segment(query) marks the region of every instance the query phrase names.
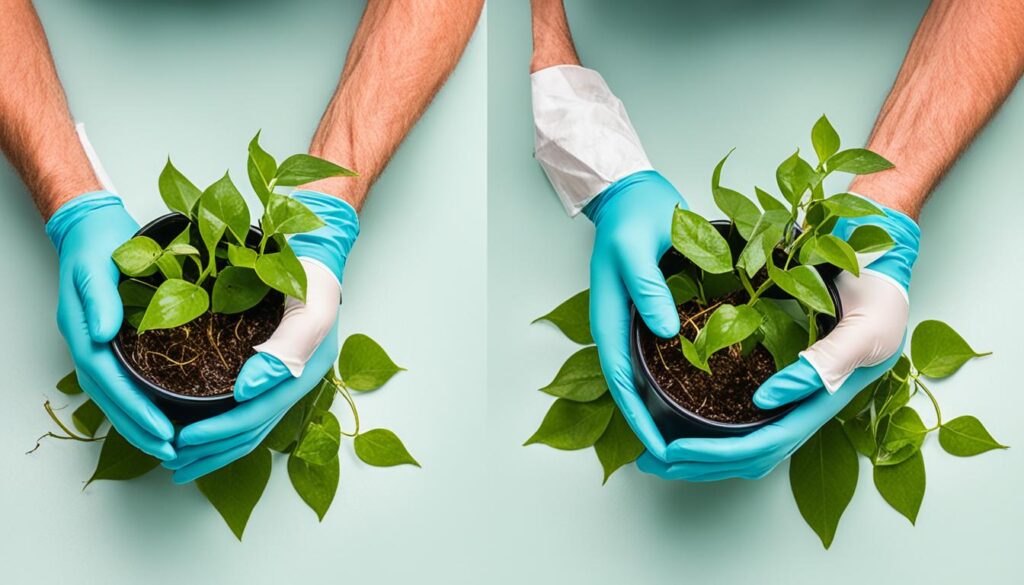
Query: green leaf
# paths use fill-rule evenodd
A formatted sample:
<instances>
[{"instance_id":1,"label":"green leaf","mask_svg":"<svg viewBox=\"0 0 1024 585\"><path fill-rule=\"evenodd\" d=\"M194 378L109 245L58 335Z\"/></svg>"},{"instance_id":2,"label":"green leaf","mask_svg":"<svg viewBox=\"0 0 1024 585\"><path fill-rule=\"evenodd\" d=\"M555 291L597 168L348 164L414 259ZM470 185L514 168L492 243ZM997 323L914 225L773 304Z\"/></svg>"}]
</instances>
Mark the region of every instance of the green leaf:
<instances>
[{"instance_id":1,"label":"green leaf","mask_svg":"<svg viewBox=\"0 0 1024 585\"><path fill-rule=\"evenodd\" d=\"M293 454L289 456L287 463L287 469L290 480L296 492L307 505L317 514L318 518L322 521L332 503L337 491L340 475L340 463L337 455L327 463L322 465L315 465L298 457Z\"/></svg>"},{"instance_id":2,"label":"green leaf","mask_svg":"<svg viewBox=\"0 0 1024 585\"><path fill-rule=\"evenodd\" d=\"M774 282L784 291L811 308L818 312L834 316L835 308L827 289L818 272L810 266L798 265L786 271L775 267L772 263L768 263L769 278Z\"/></svg>"},{"instance_id":3,"label":"green leaf","mask_svg":"<svg viewBox=\"0 0 1024 585\"><path fill-rule=\"evenodd\" d=\"M110 428L103 442L97 465L87 484L97 480L130 480L141 476L161 464L158 459L143 452L126 441L114 428Z\"/></svg>"},{"instance_id":4,"label":"green leaf","mask_svg":"<svg viewBox=\"0 0 1024 585\"><path fill-rule=\"evenodd\" d=\"M672 295L675 305L681 305L699 296L699 288L695 280L689 275L685 273L679 273L669 277L666 281L666 283Z\"/></svg>"},{"instance_id":5,"label":"green leaf","mask_svg":"<svg viewBox=\"0 0 1024 585\"><path fill-rule=\"evenodd\" d=\"M873 459L877 450L875 438L871 426L871 415L868 410L843 422L843 429L853 446L860 454Z\"/></svg>"},{"instance_id":6,"label":"green leaf","mask_svg":"<svg viewBox=\"0 0 1024 585\"><path fill-rule=\"evenodd\" d=\"M359 459L368 464L379 467L388 467L406 464L414 465L419 468L421 466L408 451L396 434L386 429L374 429L360 433L354 440L354 450Z\"/></svg>"},{"instance_id":7,"label":"green leaf","mask_svg":"<svg viewBox=\"0 0 1024 585\"><path fill-rule=\"evenodd\" d=\"M978 353L954 330L946 323L936 320L927 320L921 322L914 330L911 340L911 358L918 371L925 376L931 378L943 378L952 375L965 363L973 358L989 355L990 352Z\"/></svg>"},{"instance_id":8,"label":"green leaf","mask_svg":"<svg viewBox=\"0 0 1024 585\"><path fill-rule=\"evenodd\" d=\"M199 220L200 230L208 249L213 250L219 238L207 237L216 233L223 234L223 225L235 236L237 242L245 242L250 226L250 214L244 199L231 180L227 172L223 177L205 190L202 195L199 206ZM205 234L203 227L205 223L207 227Z\"/></svg>"},{"instance_id":9,"label":"green leaf","mask_svg":"<svg viewBox=\"0 0 1024 585\"><path fill-rule=\"evenodd\" d=\"M978 419L972 416L960 416L943 424L939 430L939 443L946 452L952 455L963 457L968 457L980 454L995 449L1004 449L1008 447L997 442L989 433Z\"/></svg>"},{"instance_id":10,"label":"green leaf","mask_svg":"<svg viewBox=\"0 0 1024 585\"><path fill-rule=\"evenodd\" d=\"M75 428L88 437L94 437L96 432L106 419L105 415L95 403L91 400L86 400L72 413L72 421Z\"/></svg>"},{"instance_id":11,"label":"green leaf","mask_svg":"<svg viewBox=\"0 0 1024 585\"><path fill-rule=\"evenodd\" d=\"M209 297L205 290L196 285L180 279L171 279L163 282L154 293L138 327L139 333L150 330L176 327L192 320L205 312L209 306Z\"/></svg>"},{"instance_id":12,"label":"green leaf","mask_svg":"<svg viewBox=\"0 0 1024 585\"><path fill-rule=\"evenodd\" d=\"M878 448L874 458L875 467L901 464L918 452L928 431L917 412L912 407L904 406L894 412L890 417L884 431L880 437L875 437Z\"/></svg>"},{"instance_id":13,"label":"green leaf","mask_svg":"<svg viewBox=\"0 0 1024 585\"><path fill-rule=\"evenodd\" d=\"M716 299L724 297L733 292L742 290L742 286L741 282L735 273L731 271L723 274L713 274L705 273L702 277L702 285L705 299Z\"/></svg>"},{"instance_id":14,"label":"green leaf","mask_svg":"<svg viewBox=\"0 0 1024 585\"><path fill-rule=\"evenodd\" d=\"M255 250L242 246L229 243L227 254L229 263L234 266L254 269L258 254Z\"/></svg>"},{"instance_id":15,"label":"green leaf","mask_svg":"<svg viewBox=\"0 0 1024 585\"><path fill-rule=\"evenodd\" d=\"M798 450L792 455L789 473L791 488L801 515L819 537L826 549L830 547L840 520L856 489L859 465L857 453L837 421L831 419Z\"/></svg>"},{"instance_id":16,"label":"green leaf","mask_svg":"<svg viewBox=\"0 0 1024 585\"><path fill-rule=\"evenodd\" d=\"M386 383L397 373L406 370L395 364L389 356L379 344L369 337L363 334L353 334L346 339L342 347L338 361L338 367L343 381L348 388L358 391L369 391L378 389Z\"/></svg>"},{"instance_id":17,"label":"green leaf","mask_svg":"<svg viewBox=\"0 0 1024 585\"><path fill-rule=\"evenodd\" d=\"M324 379L297 402L293 405L263 441L263 445L274 451L281 452L289 452L293 449L298 438L318 409L322 412L328 410L336 390L328 380L332 372L328 372ZM320 408L319 403L324 401L324 407Z\"/></svg>"},{"instance_id":18,"label":"green leaf","mask_svg":"<svg viewBox=\"0 0 1024 585\"><path fill-rule=\"evenodd\" d=\"M760 325L760 330L763 335L761 343L773 356L776 368L780 370L786 366L797 361L799 353L808 347L808 332L796 322L792 316L770 299L759 298L753 306L764 318Z\"/></svg>"},{"instance_id":19,"label":"green leaf","mask_svg":"<svg viewBox=\"0 0 1024 585\"><path fill-rule=\"evenodd\" d=\"M802 198L803 194L817 179L817 175L812 166L799 156L799 149L796 152L780 164L776 172L777 183L783 196L792 206L796 206Z\"/></svg>"},{"instance_id":20,"label":"green leaf","mask_svg":"<svg viewBox=\"0 0 1024 585\"><path fill-rule=\"evenodd\" d=\"M698 335L695 345L704 362L717 351L739 343L757 331L764 319L763 315L752 307L745 305L735 306L728 304L723 304L714 311Z\"/></svg>"},{"instance_id":21,"label":"green leaf","mask_svg":"<svg viewBox=\"0 0 1024 585\"><path fill-rule=\"evenodd\" d=\"M914 524L924 496L926 483L924 460L921 452L917 451L910 457L897 465L881 466L874 467L873 473L874 483L878 491L890 505Z\"/></svg>"},{"instance_id":22,"label":"green leaf","mask_svg":"<svg viewBox=\"0 0 1024 585\"><path fill-rule=\"evenodd\" d=\"M854 397L836 416L839 420L844 421L851 420L863 412L870 406L875 390L881 379L869 384L857 394Z\"/></svg>"},{"instance_id":23,"label":"green leaf","mask_svg":"<svg viewBox=\"0 0 1024 585\"><path fill-rule=\"evenodd\" d=\"M680 342L682 352L685 358L695 367L709 374L712 373L708 364L706 356L702 355L694 343L685 337L681 335L678 338Z\"/></svg>"},{"instance_id":24,"label":"green leaf","mask_svg":"<svg viewBox=\"0 0 1024 585\"><path fill-rule=\"evenodd\" d=\"M184 324L203 314L209 307L209 297L207 292L201 287L181 279L170 279L163 282L156 291L143 316L138 329L139 333L151 330L173 328Z\"/></svg>"},{"instance_id":25,"label":"green leaf","mask_svg":"<svg viewBox=\"0 0 1024 585\"><path fill-rule=\"evenodd\" d=\"M577 402L561 398L555 401L545 416L538 429L523 445L539 443L563 450L575 450L593 446L605 431L616 408L609 392L592 402Z\"/></svg>"},{"instance_id":26,"label":"green leaf","mask_svg":"<svg viewBox=\"0 0 1024 585\"><path fill-rule=\"evenodd\" d=\"M722 169L732 150L717 164L712 175L712 191L715 203L724 214L733 221L745 239L749 238L754 226L760 217L760 212L755 204L739 192L720 186L720 178Z\"/></svg>"},{"instance_id":27,"label":"green leaf","mask_svg":"<svg viewBox=\"0 0 1024 585\"><path fill-rule=\"evenodd\" d=\"M167 162L158 179L158 186L161 197L169 209L176 211L186 216L191 216L196 203L200 200L201 192L198 188L176 169L168 158Z\"/></svg>"},{"instance_id":28,"label":"green leaf","mask_svg":"<svg viewBox=\"0 0 1024 585\"><path fill-rule=\"evenodd\" d=\"M305 270L290 247L285 246L278 252L259 255L255 263L255 270L260 279L272 288L292 297L305 302L307 281Z\"/></svg>"},{"instance_id":29,"label":"green leaf","mask_svg":"<svg viewBox=\"0 0 1024 585\"><path fill-rule=\"evenodd\" d=\"M309 232L324 226L325 224L319 217L300 201L290 197L274 193L270 195L263 219L263 229L269 234L292 234Z\"/></svg>"},{"instance_id":30,"label":"green leaf","mask_svg":"<svg viewBox=\"0 0 1024 585\"><path fill-rule=\"evenodd\" d=\"M277 174L277 165L274 157L262 149L259 143L259 138L262 131L258 131L248 145L248 153L265 184Z\"/></svg>"},{"instance_id":31,"label":"green leaf","mask_svg":"<svg viewBox=\"0 0 1024 585\"><path fill-rule=\"evenodd\" d=\"M829 172L840 171L860 175L869 174L893 168L893 164L879 155L866 149L857 148L840 151L828 159L825 166Z\"/></svg>"},{"instance_id":32,"label":"green leaf","mask_svg":"<svg viewBox=\"0 0 1024 585\"><path fill-rule=\"evenodd\" d=\"M875 390L874 401L876 416L880 419L888 416L894 413L908 403L911 395L909 381L905 380L901 380L894 376L888 375L883 378L877 385Z\"/></svg>"},{"instance_id":33,"label":"green leaf","mask_svg":"<svg viewBox=\"0 0 1024 585\"><path fill-rule=\"evenodd\" d=\"M56 385L56 389L66 395L75 395L83 393L83 390L78 381L76 371L72 370L72 371L59 380Z\"/></svg>"},{"instance_id":34,"label":"green leaf","mask_svg":"<svg viewBox=\"0 0 1024 585\"><path fill-rule=\"evenodd\" d=\"M815 238L814 253L825 261L856 276L859 276L859 266L855 251L848 243L831 234L828 234Z\"/></svg>"},{"instance_id":35,"label":"green leaf","mask_svg":"<svg viewBox=\"0 0 1024 585\"><path fill-rule=\"evenodd\" d=\"M541 321L548 321L557 327L564 335L577 344L585 345L594 344L590 329L589 312L589 288L574 295L547 314L534 320L532 324Z\"/></svg>"},{"instance_id":36,"label":"green leaf","mask_svg":"<svg viewBox=\"0 0 1024 585\"><path fill-rule=\"evenodd\" d=\"M163 254L163 248L154 240L145 236L135 236L124 243L114 250L112 258L122 273L130 277L147 276L153 274L156 262Z\"/></svg>"},{"instance_id":37,"label":"green leaf","mask_svg":"<svg viewBox=\"0 0 1024 585\"><path fill-rule=\"evenodd\" d=\"M212 311L216 313L231 314L240 313L257 305L269 291L269 287L262 281L253 269L234 266L230 266L223 269L216 279L212 290Z\"/></svg>"},{"instance_id":38,"label":"green leaf","mask_svg":"<svg viewBox=\"0 0 1024 585\"><path fill-rule=\"evenodd\" d=\"M582 349L573 354L561 367L553 380L540 390L553 396L581 402L587 402L597 399L608 390L601 368L597 349L594 345Z\"/></svg>"},{"instance_id":39,"label":"green leaf","mask_svg":"<svg viewBox=\"0 0 1024 585\"><path fill-rule=\"evenodd\" d=\"M357 173L325 160L305 154L298 154L287 158L282 162L275 175L279 186L296 186L334 176L357 176Z\"/></svg>"},{"instance_id":40,"label":"green leaf","mask_svg":"<svg viewBox=\"0 0 1024 585\"><path fill-rule=\"evenodd\" d=\"M261 498L271 475L272 459L270 451L263 447L257 447L254 451L226 466L196 480L196 484L201 492L220 514L234 534L240 541L253 510Z\"/></svg>"},{"instance_id":41,"label":"green leaf","mask_svg":"<svg viewBox=\"0 0 1024 585\"><path fill-rule=\"evenodd\" d=\"M737 267L741 268L752 278L766 263L772 252L782 239L787 224L790 218L789 212L776 210L771 210L765 212L759 219L738 258Z\"/></svg>"},{"instance_id":42,"label":"green leaf","mask_svg":"<svg viewBox=\"0 0 1024 585\"><path fill-rule=\"evenodd\" d=\"M315 465L326 465L333 459L337 458L340 445L340 425L336 417L331 412L322 412L319 421L310 421L300 441L291 455Z\"/></svg>"},{"instance_id":43,"label":"green leaf","mask_svg":"<svg viewBox=\"0 0 1024 585\"><path fill-rule=\"evenodd\" d=\"M174 255L165 253L159 257L156 263L161 273L168 279L182 279L182 265Z\"/></svg>"},{"instance_id":44,"label":"green leaf","mask_svg":"<svg viewBox=\"0 0 1024 585\"><path fill-rule=\"evenodd\" d=\"M811 140L819 161L822 165L830 157L837 152L840 146L840 137L824 114L814 125L811 134Z\"/></svg>"},{"instance_id":45,"label":"green leaf","mask_svg":"<svg viewBox=\"0 0 1024 585\"><path fill-rule=\"evenodd\" d=\"M755 191L758 201L763 209L766 211L780 211L784 212L788 215L791 209L767 192L755 186Z\"/></svg>"},{"instance_id":46,"label":"green leaf","mask_svg":"<svg viewBox=\"0 0 1024 585\"><path fill-rule=\"evenodd\" d=\"M634 461L644 452L645 448L643 444L636 436L619 410L615 407L611 418L604 432L596 442L594 448L603 469L604 475L602 483L606 483L610 476L621 467Z\"/></svg>"},{"instance_id":47,"label":"green leaf","mask_svg":"<svg viewBox=\"0 0 1024 585\"><path fill-rule=\"evenodd\" d=\"M831 213L838 217L848 218L852 218L872 216L885 216L884 212L872 202L865 198L848 193L839 193L825 199L822 203Z\"/></svg>"},{"instance_id":48,"label":"green leaf","mask_svg":"<svg viewBox=\"0 0 1024 585\"><path fill-rule=\"evenodd\" d=\"M732 271L733 266L731 252L727 241L710 222L696 213L677 207L674 212L672 223L672 243L676 250L692 261L696 265L707 272L718 274Z\"/></svg>"},{"instance_id":49,"label":"green leaf","mask_svg":"<svg viewBox=\"0 0 1024 585\"><path fill-rule=\"evenodd\" d=\"M858 253L869 253L887 250L893 246L894 242L890 235L882 227L871 225L862 225L855 229L848 239L848 244Z\"/></svg>"}]
</instances>

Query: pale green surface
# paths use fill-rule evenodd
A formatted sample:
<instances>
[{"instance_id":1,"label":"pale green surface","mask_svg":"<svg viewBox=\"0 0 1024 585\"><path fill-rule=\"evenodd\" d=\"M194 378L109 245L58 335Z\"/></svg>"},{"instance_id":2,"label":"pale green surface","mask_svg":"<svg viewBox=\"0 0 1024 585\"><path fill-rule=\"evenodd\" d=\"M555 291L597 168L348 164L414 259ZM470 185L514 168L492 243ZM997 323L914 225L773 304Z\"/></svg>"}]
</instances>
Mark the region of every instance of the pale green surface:
<instances>
[{"instance_id":1,"label":"pale green surface","mask_svg":"<svg viewBox=\"0 0 1024 585\"><path fill-rule=\"evenodd\" d=\"M489 506L500 561L495 568L508 582L665 583L1019 583L1020 527L1024 520L1020 381L1020 310L1000 314L998 305L1019 297L1021 230L1010 223L1023 216L1024 96L1018 91L937 192L922 218L922 252L912 284L912 323L932 317L948 320L979 348L995 351L995 356L968 365L956 378L936 386L947 417L974 413L1011 450L964 460L945 455L933 437L924 448L929 487L915 528L876 495L865 464L857 491L828 553L799 516L789 490L786 464L763 481L692 484L665 482L631 468L616 475L602 489L600 467L593 453L565 453L542 446L519 447L538 425L552 398L534 390L548 383L575 346L549 326L528 323L587 285L592 228L586 219L568 220L533 158L527 71L531 49L527 2L504 2L491 5L489 24L489 424L499 505ZM568 2L570 24L584 63L599 70L625 104L653 163L679 188L695 210L716 215L708 185L714 164L735 145L723 184L750 192L753 183L774 187L774 166L799 146L809 150L809 126L826 111L848 145L862 145L926 3L885 1L767 2L753 0L712 2L576 0Z\"/></svg>"},{"instance_id":2,"label":"pale green surface","mask_svg":"<svg viewBox=\"0 0 1024 585\"><path fill-rule=\"evenodd\" d=\"M0 247L6 248L2 352L0 358L6 404L0 436L0 583L186 583L409 582L425 574L465 574L451 559L480 553L481 541L464 537L475 532L480 500L472 485L484 457L479 444L463 438L481 435L484 405L485 233L485 32L481 26L457 70L378 183L362 216L362 232L346 269L342 333L364 332L377 339L406 371L377 393L356 396L364 424L396 430L424 468L374 469L356 461L348 444L343 448L340 492L322 525L293 492L281 458L241 544L193 486L174 487L163 470L132 483L99 482L81 490L97 457L95 447L48 441L34 455L25 455L37 436L52 427L41 407L45 396L59 405L69 402L52 387L71 365L55 324L56 258L20 182L5 164L0 167L0 186L5 202L0 225ZM167 155L196 182L213 182L228 165L243 185L245 144L261 126L266 148L280 156L304 150L333 89L363 4L359 2L136 2L103 0L68 2L49 0L39 6L76 116L85 123L130 211L143 222L163 212L155 181Z\"/></svg>"}]
</instances>

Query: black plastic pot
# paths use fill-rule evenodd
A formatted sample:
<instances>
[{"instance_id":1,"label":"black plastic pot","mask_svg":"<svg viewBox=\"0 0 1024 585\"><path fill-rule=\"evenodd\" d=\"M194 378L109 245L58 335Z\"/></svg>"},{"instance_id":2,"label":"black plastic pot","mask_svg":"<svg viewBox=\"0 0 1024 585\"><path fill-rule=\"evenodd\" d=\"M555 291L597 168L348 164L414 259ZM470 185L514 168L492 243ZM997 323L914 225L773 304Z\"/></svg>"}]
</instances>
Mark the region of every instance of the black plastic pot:
<instances>
[{"instance_id":1,"label":"black plastic pot","mask_svg":"<svg viewBox=\"0 0 1024 585\"><path fill-rule=\"evenodd\" d=\"M111 343L115 356L133 382L146 393L168 418L177 423L186 424L225 412L238 405L231 392L214 396L187 396L172 392L154 383L143 376L127 358L118 336ZM162 246L166 246L191 224L186 217L178 213L172 213L157 218L141 228L136 235L150 237ZM247 246L256 247L262 238L262 230L251 225L247 238ZM277 247L272 240L268 243L267 250L274 251ZM271 290L271 294L281 294Z\"/></svg>"},{"instance_id":2,"label":"black plastic pot","mask_svg":"<svg viewBox=\"0 0 1024 585\"><path fill-rule=\"evenodd\" d=\"M770 416L756 422L740 424L719 422L701 416L688 410L673 400L657 383L643 357L640 344L642 334L651 334L634 307L631 313L630 340L630 351L635 385L657 426L667 442L684 437L719 437L743 435L783 417L799 403L794 403L772 412ZM819 271L836 308L836 317L817 315L818 335L825 335L833 329L842 313L841 301L834 280L839 270L830 270L828 266L821 266ZM691 262L673 248L668 251L659 262L659 267L666 278L692 266ZM711 222L729 242L735 260L745 243L729 221L717 220ZM793 298L776 287L765 292L764 297L780 299Z\"/></svg>"}]
</instances>

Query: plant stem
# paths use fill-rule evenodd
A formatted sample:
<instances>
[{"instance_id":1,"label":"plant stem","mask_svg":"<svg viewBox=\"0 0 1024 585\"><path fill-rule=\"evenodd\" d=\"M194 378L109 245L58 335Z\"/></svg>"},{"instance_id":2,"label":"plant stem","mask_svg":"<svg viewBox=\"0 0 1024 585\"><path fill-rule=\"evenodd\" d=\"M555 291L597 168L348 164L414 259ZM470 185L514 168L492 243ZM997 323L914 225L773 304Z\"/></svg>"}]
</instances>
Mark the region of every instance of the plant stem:
<instances>
[{"instance_id":1,"label":"plant stem","mask_svg":"<svg viewBox=\"0 0 1024 585\"><path fill-rule=\"evenodd\" d=\"M752 301L756 294L748 277L744 269L739 269L736 271L743 286L750 297Z\"/></svg>"},{"instance_id":2,"label":"plant stem","mask_svg":"<svg viewBox=\"0 0 1024 585\"><path fill-rule=\"evenodd\" d=\"M350 434L341 429L341 434L348 437L354 437L358 435L360 431L360 421L357 408L349 390L342 380L332 373L332 378L331 380L337 391L345 400L348 404L353 415L355 428Z\"/></svg>"},{"instance_id":3,"label":"plant stem","mask_svg":"<svg viewBox=\"0 0 1024 585\"><path fill-rule=\"evenodd\" d=\"M924 391L932 403L935 411L937 423L936 422L936 427L942 427L942 416L940 407L936 398L930 390L920 379L920 374L911 374L914 380L915 386Z\"/></svg>"}]
</instances>

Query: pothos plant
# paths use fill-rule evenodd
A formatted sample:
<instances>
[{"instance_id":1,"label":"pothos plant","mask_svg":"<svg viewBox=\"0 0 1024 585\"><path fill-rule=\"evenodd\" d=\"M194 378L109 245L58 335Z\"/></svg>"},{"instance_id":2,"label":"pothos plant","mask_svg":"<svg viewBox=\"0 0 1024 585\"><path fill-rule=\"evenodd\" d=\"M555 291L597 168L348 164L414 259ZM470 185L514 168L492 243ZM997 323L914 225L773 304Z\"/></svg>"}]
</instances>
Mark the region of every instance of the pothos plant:
<instances>
[{"instance_id":1,"label":"pothos plant","mask_svg":"<svg viewBox=\"0 0 1024 585\"><path fill-rule=\"evenodd\" d=\"M250 210L228 173L204 190L200 190L168 160L159 178L159 191L167 207L189 219L189 225L165 247L145 235L133 237L114 251L113 259L126 278L118 287L125 305L125 319L141 333L149 330L179 327L209 311L228 314L241 313L256 306L271 289L304 301L306 293L306 274L286 240L287 235L308 232L323 226L323 221L299 201L275 191L276 187L291 187L333 176L355 176L354 172L330 162L307 154L296 154L277 164L276 159L261 148L258 132L249 144L247 170L251 186L264 208L259 220L262 236L255 242L250 236ZM161 275L157 284L147 277Z\"/></svg>"},{"instance_id":2,"label":"pothos plant","mask_svg":"<svg viewBox=\"0 0 1024 585\"><path fill-rule=\"evenodd\" d=\"M336 364L310 392L290 409L254 451L225 467L199 479L194 484L221 515L236 537L240 540L253 510L260 500L271 475L275 453L287 455L287 473L297 494L322 520L330 507L338 488L340 468L339 454L343 438L349 438L355 455L366 464L381 467L409 464L420 466L395 433L385 428L363 429L352 393L377 390L404 368L398 367L376 341L363 334L353 334L345 340ZM43 406L61 432L48 432L40 438L102 443L96 467L86 486L98 480L130 480L143 476L159 466L160 461L129 444L114 428L106 425L106 417L93 401L86 399L73 410L70 425L60 419L48 400ZM83 394L74 371L57 382L57 390L70 397ZM346 430L331 409L336 395L342 397L350 413ZM97 434L106 426L105 434Z\"/></svg>"},{"instance_id":3,"label":"pothos plant","mask_svg":"<svg viewBox=\"0 0 1024 585\"><path fill-rule=\"evenodd\" d=\"M716 352L734 346L746 351L751 344L761 344L772 354L779 369L793 362L817 337L815 313L835 314L831 298L813 264L827 263L858 274L857 252L883 251L892 245L891 238L880 228L861 226L846 243L830 234L839 217L858 217L882 212L864 199L844 193L825 198L821 181L834 170L862 174L890 167L888 161L863 149L839 151L839 137L824 116L815 125L811 137L819 162L815 168L795 154L779 166L776 177L786 204L759 188L754 188L763 212L748 198L719 184L724 158L712 174L712 191L717 204L746 243L734 263L728 243L705 218L678 208L673 216L673 246L696 265L700 272L685 272L666 279L676 304L694 302L713 313L702 328L679 335L683 356L695 367L710 373L708 358ZM875 487L886 501L914 524L926 489L922 447L927 434L938 431L940 446L949 454L965 457L1004 448L973 415L944 420L937 400L924 380L948 378L969 360L989 354L976 352L956 331L942 321L921 321L912 334L909 355L902 356L893 368L864 390L805 443L792 457L789 474L792 491L801 514L828 549L832 542L841 517L853 495L859 473L859 453L872 464ZM589 291L585 289L535 321L549 321L573 342L585 346L570 356L543 391L557 398L526 445L538 443L566 451L593 448L602 466L605 482L617 469L636 460L645 449L611 399L589 328ZM803 319L776 308L761 296L774 284L794 297L803 310ZM927 427L910 401L924 395L934 410L934 423ZM717 300L725 290L746 292L748 303L735 306Z\"/></svg>"}]
</instances>

